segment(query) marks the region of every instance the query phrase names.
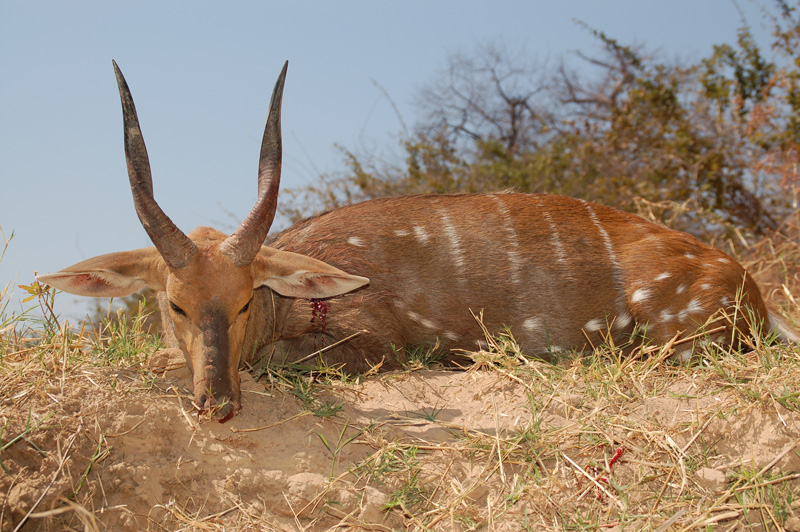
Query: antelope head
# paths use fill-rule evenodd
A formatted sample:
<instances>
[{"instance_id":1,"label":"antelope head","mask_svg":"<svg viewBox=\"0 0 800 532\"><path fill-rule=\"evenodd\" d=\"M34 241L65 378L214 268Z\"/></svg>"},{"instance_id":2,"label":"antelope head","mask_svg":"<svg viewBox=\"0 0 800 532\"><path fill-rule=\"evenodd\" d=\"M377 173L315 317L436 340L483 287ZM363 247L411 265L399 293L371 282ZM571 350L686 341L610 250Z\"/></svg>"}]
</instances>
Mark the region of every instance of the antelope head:
<instances>
[{"instance_id":1,"label":"antelope head","mask_svg":"<svg viewBox=\"0 0 800 532\"><path fill-rule=\"evenodd\" d=\"M209 227L199 227L186 236L165 214L154 199L150 165L133 101L127 83L115 62L114 66L123 109L125 154L135 210L154 247L102 255L79 263L56 273L37 276L41 282L73 294L96 297L122 297L147 287L166 294L169 320L193 376L195 406L202 410L212 410L225 421L242 407L238 368L254 290L264 286L284 296L302 298L328 298L345 293L367 284L369 279L348 274L330 265L306 256L262 246L275 216L280 177L282 151L279 113L288 61L282 69L274 88L261 148L258 181L258 200L239 228L229 237Z\"/></svg>"}]
</instances>

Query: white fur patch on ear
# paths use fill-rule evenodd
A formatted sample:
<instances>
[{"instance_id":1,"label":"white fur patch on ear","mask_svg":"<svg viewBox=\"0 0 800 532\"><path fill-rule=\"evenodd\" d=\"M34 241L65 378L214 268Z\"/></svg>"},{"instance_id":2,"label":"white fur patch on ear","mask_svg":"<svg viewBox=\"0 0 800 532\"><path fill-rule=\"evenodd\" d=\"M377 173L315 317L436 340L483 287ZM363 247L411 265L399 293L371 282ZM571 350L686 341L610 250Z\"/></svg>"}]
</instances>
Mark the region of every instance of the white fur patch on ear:
<instances>
[{"instance_id":1,"label":"white fur patch on ear","mask_svg":"<svg viewBox=\"0 0 800 532\"><path fill-rule=\"evenodd\" d=\"M328 298L346 293L361 287L369 283L369 278L347 274L343 272L312 272L300 270L285 276L274 276L264 279L259 286L263 285L267 286L279 294L288 297L309 298Z\"/></svg>"},{"instance_id":2,"label":"white fur patch on ear","mask_svg":"<svg viewBox=\"0 0 800 532\"><path fill-rule=\"evenodd\" d=\"M141 279L124 275L110 270L65 271L49 274L38 275L36 279L40 282L69 293L82 296L99 297L121 297L129 295L146 287L147 283Z\"/></svg>"}]
</instances>

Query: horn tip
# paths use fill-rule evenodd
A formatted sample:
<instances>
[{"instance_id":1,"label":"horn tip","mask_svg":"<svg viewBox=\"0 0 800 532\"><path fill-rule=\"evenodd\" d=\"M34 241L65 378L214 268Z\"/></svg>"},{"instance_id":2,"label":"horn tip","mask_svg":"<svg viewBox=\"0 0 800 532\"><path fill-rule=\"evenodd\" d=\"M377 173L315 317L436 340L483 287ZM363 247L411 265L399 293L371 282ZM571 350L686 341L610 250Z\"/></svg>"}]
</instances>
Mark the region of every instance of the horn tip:
<instances>
[{"instance_id":1,"label":"horn tip","mask_svg":"<svg viewBox=\"0 0 800 532\"><path fill-rule=\"evenodd\" d=\"M119 88L120 87L121 89L123 85L127 86L127 84L121 70L115 60L112 59L112 63Z\"/></svg>"}]
</instances>

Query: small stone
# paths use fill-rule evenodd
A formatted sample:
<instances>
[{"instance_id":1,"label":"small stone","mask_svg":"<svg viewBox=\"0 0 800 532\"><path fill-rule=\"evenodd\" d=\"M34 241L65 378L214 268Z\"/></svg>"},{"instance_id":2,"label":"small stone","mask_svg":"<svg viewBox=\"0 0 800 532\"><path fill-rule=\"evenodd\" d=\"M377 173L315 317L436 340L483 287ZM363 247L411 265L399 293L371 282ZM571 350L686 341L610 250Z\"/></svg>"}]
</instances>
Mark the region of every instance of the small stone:
<instances>
[{"instance_id":1,"label":"small stone","mask_svg":"<svg viewBox=\"0 0 800 532\"><path fill-rule=\"evenodd\" d=\"M364 523L373 524L380 524L384 522L387 516L384 507L388 499L387 495L370 486L366 486L364 492L364 499L361 511L358 519Z\"/></svg>"},{"instance_id":2,"label":"small stone","mask_svg":"<svg viewBox=\"0 0 800 532\"><path fill-rule=\"evenodd\" d=\"M728 480L725 474L720 470L704 467L696 471L695 475L699 483L708 490L715 492L721 492L725 490L728 484Z\"/></svg>"},{"instance_id":3,"label":"small stone","mask_svg":"<svg viewBox=\"0 0 800 532\"><path fill-rule=\"evenodd\" d=\"M784 530L787 532L800 532L800 517L794 516L788 518L784 524Z\"/></svg>"}]
</instances>

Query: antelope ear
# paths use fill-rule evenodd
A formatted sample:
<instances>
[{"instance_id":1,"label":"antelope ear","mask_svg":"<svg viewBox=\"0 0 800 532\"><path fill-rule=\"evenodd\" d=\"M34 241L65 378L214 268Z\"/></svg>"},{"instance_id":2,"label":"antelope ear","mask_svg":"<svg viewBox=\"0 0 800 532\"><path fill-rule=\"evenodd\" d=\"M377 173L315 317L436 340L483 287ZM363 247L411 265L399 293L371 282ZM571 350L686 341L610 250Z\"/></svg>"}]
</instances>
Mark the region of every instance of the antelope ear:
<instances>
[{"instance_id":1,"label":"antelope ear","mask_svg":"<svg viewBox=\"0 0 800 532\"><path fill-rule=\"evenodd\" d=\"M96 297L120 297L129 295L144 288L151 288L155 290L164 290L166 283L166 264L157 249L153 247L136 250L107 254L92 258L55 273L38 275L37 280L60 290L76 295Z\"/></svg>"},{"instance_id":2,"label":"antelope ear","mask_svg":"<svg viewBox=\"0 0 800 532\"><path fill-rule=\"evenodd\" d=\"M359 276L351 275L323 262L304 255L262 246L251 265L254 279L254 287L267 286L282 296L302 298L328 298L346 293L368 284L370 279Z\"/></svg>"}]
</instances>

